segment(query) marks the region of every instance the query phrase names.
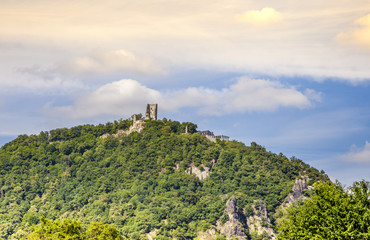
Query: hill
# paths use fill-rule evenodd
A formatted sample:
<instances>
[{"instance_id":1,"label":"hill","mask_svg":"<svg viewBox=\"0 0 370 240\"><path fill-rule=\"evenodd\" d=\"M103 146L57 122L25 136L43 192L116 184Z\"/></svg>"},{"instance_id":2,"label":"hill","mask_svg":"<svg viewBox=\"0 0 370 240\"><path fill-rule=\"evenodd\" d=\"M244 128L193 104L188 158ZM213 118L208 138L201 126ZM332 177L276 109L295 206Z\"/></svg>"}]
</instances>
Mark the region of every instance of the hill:
<instances>
[{"instance_id":1,"label":"hill","mask_svg":"<svg viewBox=\"0 0 370 240\"><path fill-rule=\"evenodd\" d=\"M305 190L316 181L329 179L325 174L294 157L289 159L282 154L273 154L254 142L249 146L237 141L211 141L197 133L195 124L166 120L147 120L143 129L132 131L132 120L128 119L100 125L85 125L42 132L38 135L22 135L0 148L0 237L4 239L20 239L26 235L30 226L38 223L41 216L51 219L76 219L86 224L97 222L112 224L126 237L132 239L222 239L226 237L238 236L242 239L272 239L278 216L278 210L281 205L298 198L304 198Z\"/></svg>"}]
</instances>

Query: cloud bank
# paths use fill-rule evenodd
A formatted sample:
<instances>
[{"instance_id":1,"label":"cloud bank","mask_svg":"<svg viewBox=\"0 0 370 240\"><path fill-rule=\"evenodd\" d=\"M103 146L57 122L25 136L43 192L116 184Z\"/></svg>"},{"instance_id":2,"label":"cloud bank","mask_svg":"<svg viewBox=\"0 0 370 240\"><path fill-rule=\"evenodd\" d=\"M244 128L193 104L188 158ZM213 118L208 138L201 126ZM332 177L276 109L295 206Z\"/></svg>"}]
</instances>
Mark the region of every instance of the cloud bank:
<instances>
[{"instance_id":1,"label":"cloud bank","mask_svg":"<svg viewBox=\"0 0 370 240\"><path fill-rule=\"evenodd\" d=\"M101 115L128 116L136 112L141 112L143 106L147 103L155 102L159 103L162 111L176 111L185 107L192 107L199 110L197 114L218 116L227 114L240 113L251 111L273 111L281 107L292 107L301 109L311 107L315 101L320 100L320 94L308 89L304 94L293 87L285 86L278 82L260 79L251 79L242 77L228 87L220 90L201 87L193 87L172 91L161 92L147 87L135 80L125 79L107 84L92 92L79 97L75 99L74 104L69 106L55 107L48 105L43 109L45 113L72 118L87 118Z\"/></svg>"},{"instance_id":2,"label":"cloud bank","mask_svg":"<svg viewBox=\"0 0 370 240\"><path fill-rule=\"evenodd\" d=\"M65 74L79 77L83 76L87 76L97 74L129 73L132 73L148 75L153 75L164 74L164 71L153 59L140 57L131 52L126 50L121 49L119 50L109 51L105 52L100 50L96 50L92 52L90 56L78 57L71 59L60 64L57 68L58 71Z\"/></svg>"},{"instance_id":3,"label":"cloud bank","mask_svg":"<svg viewBox=\"0 0 370 240\"><path fill-rule=\"evenodd\" d=\"M281 0L268 3L264 2L239 0L227 1L215 1L207 0L190 2L182 0L175 1L161 0L156 2L145 0L128 4L124 1L107 0L102 3L92 4L88 0L58 1L32 0L34 1L3 1L0 10L1 20L0 59L0 70L7 64L6 70L19 68L22 60L22 66L31 66L45 62L52 63L59 62L58 71L77 77L99 74L123 73L160 74L164 71L153 59L159 59L171 63L170 73L177 69L196 69L229 72L235 72L240 75L269 76L300 76L321 80L339 80L354 83L370 81L370 70L367 63L370 59L368 52L358 50L344 44L339 44L334 40L339 33L343 33L341 38L345 43L368 46L369 40L369 21L367 15L370 11L370 2L366 0L340 1L329 0L325 1L316 0L301 2L289 0ZM84 53L92 49L108 47L118 51L104 52L94 52L86 57ZM9 74L10 80L19 76ZM119 78L136 78L126 75ZM0 81L6 81L5 77L0 76ZM61 62L61 58L70 60ZM354 26L353 19L358 19Z\"/></svg>"},{"instance_id":4,"label":"cloud bank","mask_svg":"<svg viewBox=\"0 0 370 240\"><path fill-rule=\"evenodd\" d=\"M106 51L98 50L92 51L90 55L71 58L63 61L46 65L35 64L31 66L17 68L16 71L19 75L13 79L8 78L4 81L0 81L0 86L31 90L37 89L38 93L45 91L52 92L71 92L88 88L88 90L93 83L92 79L100 79L100 81L105 81L113 76L126 76L131 74L145 76L158 76L165 75L166 72L161 65L151 58L141 57L127 50L119 49L118 50Z\"/></svg>"},{"instance_id":5,"label":"cloud bank","mask_svg":"<svg viewBox=\"0 0 370 240\"><path fill-rule=\"evenodd\" d=\"M358 147L355 145L352 146L350 152L341 156L341 160L349 162L365 163L370 164L370 143L367 141L366 141L364 146L362 147Z\"/></svg>"},{"instance_id":6,"label":"cloud bank","mask_svg":"<svg viewBox=\"0 0 370 240\"><path fill-rule=\"evenodd\" d=\"M49 79L55 77L55 75L78 77L85 77L99 75L123 74L134 73L144 75L158 75L165 74L165 72L160 65L150 58L140 57L129 51L121 49L108 51L97 50L92 51L90 55L77 57L63 61L59 63L56 63L54 67L49 67L37 65L33 65L32 67L19 68L17 72L25 73L43 78Z\"/></svg>"}]
</instances>

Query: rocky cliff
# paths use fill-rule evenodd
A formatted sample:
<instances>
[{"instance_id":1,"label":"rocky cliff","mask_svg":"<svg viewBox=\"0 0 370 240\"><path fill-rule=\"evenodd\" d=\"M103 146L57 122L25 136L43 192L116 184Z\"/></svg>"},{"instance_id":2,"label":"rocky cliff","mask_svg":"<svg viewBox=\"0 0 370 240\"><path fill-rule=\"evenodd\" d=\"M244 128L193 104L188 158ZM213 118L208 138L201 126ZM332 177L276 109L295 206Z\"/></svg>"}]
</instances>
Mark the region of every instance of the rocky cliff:
<instances>
[{"instance_id":1,"label":"rocky cliff","mask_svg":"<svg viewBox=\"0 0 370 240\"><path fill-rule=\"evenodd\" d=\"M237 202L235 196L233 195L226 203L226 208L224 212L224 215L228 217L228 221L227 221L223 224L219 222L218 223L218 229L219 229L221 233L225 235L227 239L231 239L231 238L235 237L239 239L247 239L244 230L246 226L243 222L241 213L238 210L237 206Z\"/></svg>"},{"instance_id":2,"label":"rocky cliff","mask_svg":"<svg viewBox=\"0 0 370 240\"><path fill-rule=\"evenodd\" d=\"M271 221L268 216L266 206L263 202L262 200L256 200L252 206L253 212L253 214L247 217L247 224L249 228L249 232L255 235L264 236L263 240L264 239L275 239L275 235L274 231L271 226Z\"/></svg>"},{"instance_id":3,"label":"rocky cliff","mask_svg":"<svg viewBox=\"0 0 370 240\"><path fill-rule=\"evenodd\" d=\"M212 166L208 167L203 164L198 167L197 167L193 164L190 165L190 166L185 172L189 174L194 174L197 178L201 180L206 179L209 175L217 160L213 159L211 161L211 165ZM178 170L178 167L177 168Z\"/></svg>"},{"instance_id":4,"label":"rocky cliff","mask_svg":"<svg viewBox=\"0 0 370 240\"><path fill-rule=\"evenodd\" d=\"M309 180L307 176L304 176L300 179L296 179L296 180L292 189L292 193L289 194L286 198L286 202L288 205L292 203L295 203L300 200L304 200L308 198L307 197L303 195L304 190L307 190L311 188L311 187L307 185L308 181Z\"/></svg>"}]
</instances>

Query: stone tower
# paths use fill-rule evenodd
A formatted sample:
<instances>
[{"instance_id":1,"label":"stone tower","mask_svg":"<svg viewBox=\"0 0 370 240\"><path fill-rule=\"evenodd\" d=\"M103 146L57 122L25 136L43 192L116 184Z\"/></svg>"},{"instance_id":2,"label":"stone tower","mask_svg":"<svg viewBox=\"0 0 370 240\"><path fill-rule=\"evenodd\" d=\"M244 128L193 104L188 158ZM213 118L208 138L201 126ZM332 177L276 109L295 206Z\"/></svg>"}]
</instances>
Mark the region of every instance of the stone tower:
<instances>
[{"instance_id":1,"label":"stone tower","mask_svg":"<svg viewBox=\"0 0 370 240\"><path fill-rule=\"evenodd\" d=\"M137 120L137 115L135 114L132 115L133 122L134 124Z\"/></svg>"},{"instance_id":2,"label":"stone tower","mask_svg":"<svg viewBox=\"0 0 370 240\"><path fill-rule=\"evenodd\" d=\"M145 116L145 120L149 120L149 119L153 120L157 120L157 112L158 104L147 104L147 107Z\"/></svg>"}]
</instances>

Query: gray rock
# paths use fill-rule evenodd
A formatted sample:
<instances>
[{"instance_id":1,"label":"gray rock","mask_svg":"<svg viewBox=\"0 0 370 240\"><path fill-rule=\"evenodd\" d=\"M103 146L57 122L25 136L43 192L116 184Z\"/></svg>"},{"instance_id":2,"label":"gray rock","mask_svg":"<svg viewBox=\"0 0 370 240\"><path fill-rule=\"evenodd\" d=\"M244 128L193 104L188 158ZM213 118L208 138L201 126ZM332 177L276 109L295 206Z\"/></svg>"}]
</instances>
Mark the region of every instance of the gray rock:
<instances>
[{"instance_id":1,"label":"gray rock","mask_svg":"<svg viewBox=\"0 0 370 240\"><path fill-rule=\"evenodd\" d=\"M262 200L256 200L252 206L254 214L250 216L247 216L247 224L249 228L249 232L251 233L255 232L260 235L264 233L265 231L269 237L268 239L274 240L276 237L274 231L271 227L271 221L268 217L266 205L264 204Z\"/></svg>"},{"instance_id":2,"label":"gray rock","mask_svg":"<svg viewBox=\"0 0 370 240\"><path fill-rule=\"evenodd\" d=\"M203 166L202 166L204 170L203 171L196 167L197 166L191 165L193 166L190 166L188 170L187 169L186 173L193 174L201 180L205 179L209 176L211 169L209 167Z\"/></svg>"},{"instance_id":3,"label":"gray rock","mask_svg":"<svg viewBox=\"0 0 370 240\"><path fill-rule=\"evenodd\" d=\"M221 223L218 223L218 228L222 234L223 233L228 238L226 239L230 239L234 237L245 240L246 239L246 235L244 232L244 227L238 212L237 207L236 199L234 195L226 202L226 208L224 212L229 218L229 219L225 224L221 225Z\"/></svg>"},{"instance_id":4,"label":"gray rock","mask_svg":"<svg viewBox=\"0 0 370 240\"><path fill-rule=\"evenodd\" d=\"M308 198L303 195L302 191L308 189L307 183L308 181L308 177L304 177L301 179L296 179L296 180L292 189L292 193L291 193L287 196L286 200L288 204L295 203L300 200L304 200Z\"/></svg>"}]
</instances>

